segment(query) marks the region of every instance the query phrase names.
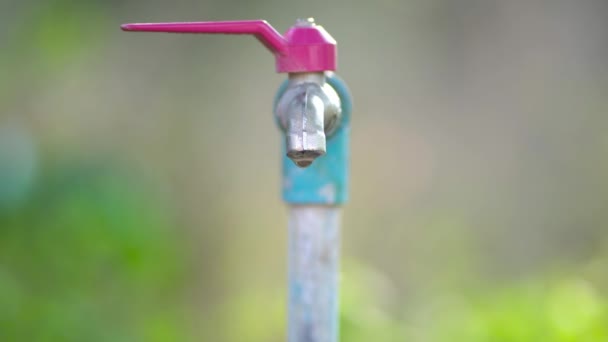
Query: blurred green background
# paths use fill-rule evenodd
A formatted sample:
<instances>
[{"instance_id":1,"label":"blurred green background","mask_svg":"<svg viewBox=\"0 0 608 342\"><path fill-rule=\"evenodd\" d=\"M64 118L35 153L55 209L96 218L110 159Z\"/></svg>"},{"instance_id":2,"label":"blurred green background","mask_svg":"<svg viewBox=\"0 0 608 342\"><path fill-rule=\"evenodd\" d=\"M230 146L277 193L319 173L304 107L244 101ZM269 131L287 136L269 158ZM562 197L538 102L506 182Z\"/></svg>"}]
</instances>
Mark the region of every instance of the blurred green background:
<instances>
[{"instance_id":1,"label":"blurred green background","mask_svg":"<svg viewBox=\"0 0 608 342\"><path fill-rule=\"evenodd\" d=\"M339 41L339 73L348 83L354 96L351 202L344 209L341 341L504 342L519 341L608 342L608 60L608 5L607 1L361 0L305 1L253 0L198 1L0 0L0 341L283 341L285 336L286 208L280 201L279 148L281 139L271 114L272 97L285 76L275 74L273 57L253 38L122 33L118 27L123 22L266 19L282 32L299 18L313 16Z\"/></svg>"}]
</instances>

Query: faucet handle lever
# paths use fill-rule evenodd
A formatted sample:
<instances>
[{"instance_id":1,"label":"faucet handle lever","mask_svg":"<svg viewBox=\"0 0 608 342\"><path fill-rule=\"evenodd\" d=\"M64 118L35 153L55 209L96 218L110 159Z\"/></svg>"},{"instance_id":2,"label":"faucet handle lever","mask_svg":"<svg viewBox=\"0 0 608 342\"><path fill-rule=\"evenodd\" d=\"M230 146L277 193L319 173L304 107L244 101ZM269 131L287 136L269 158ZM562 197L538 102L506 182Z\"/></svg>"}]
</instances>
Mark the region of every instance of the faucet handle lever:
<instances>
[{"instance_id":1,"label":"faucet handle lever","mask_svg":"<svg viewBox=\"0 0 608 342\"><path fill-rule=\"evenodd\" d=\"M261 42L275 55L276 63L276 70L281 73L292 73L313 72L334 71L337 67L337 53L336 42L322 26L315 24L313 19L299 20L283 36L264 20L184 22L148 23L133 23L121 25L122 30L129 31L216 34L249 34L254 36Z\"/></svg>"},{"instance_id":2,"label":"faucet handle lever","mask_svg":"<svg viewBox=\"0 0 608 342\"><path fill-rule=\"evenodd\" d=\"M218 21L196 22L175 22L153 23L132 23L120 25L123 31L136 31L155 32L178 33L224 34L249 34L253 35L269 49L273 54L285 54L287 47L287 40L267 22L264 20L243 20L241 21Z\"/></svg>"}]
</instances>

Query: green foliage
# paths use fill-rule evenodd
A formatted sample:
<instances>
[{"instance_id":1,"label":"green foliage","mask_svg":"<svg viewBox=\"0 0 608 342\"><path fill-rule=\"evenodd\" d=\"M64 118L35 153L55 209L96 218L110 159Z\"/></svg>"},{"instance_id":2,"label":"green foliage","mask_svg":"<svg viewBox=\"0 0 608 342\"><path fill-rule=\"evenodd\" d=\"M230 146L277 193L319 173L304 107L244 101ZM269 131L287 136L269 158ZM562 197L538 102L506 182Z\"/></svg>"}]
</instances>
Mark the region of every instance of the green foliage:
<instances>
[{"instance_id":1,"label":"green foliage","mask_svg":"<svg viewBox=\"0 0 608 342\"><path fill-rule=\"evenodd\" d=\"M458 341L481 342L526 342L530 341L565 342L599 342L608 340L608 301L590 282L579 277L562 277L555 279L538 279L527 283L510 285L501 289L485 290L470 296L456 295L439 296L431 303L413 304L400 319L390 315L378 305L383 294L378 292L378 287L366 287L361 285L375 283L378 276L369 271L362 273L356 270L349 275L350 280L343 283L342 341L420 341L443 342Z\"/></svg>"},{"instance_id":2,"label":"green foliage","mask_svg":"<svg viewBox=\"0 0 608 342\"><path fill-rule=\"evenodd\" d=\"M4 106L31 93L34 88L47 86L52 87L56 81L53 77L65 71L66 67L94 58L99 52L108 24L107 7L99 1L48 0L32 6L24 6L19 13L19 18L10 28L10 33L3 41L3 52L0 56L0 102Z\"/></svg>"},{"instance_id":3,"label":"green foliage","mask_svg":"<svg viewBox=\"0 0 608 342\"><path fill-rule=\"evenodd\" d=\"M221 327L220 338L223 341L238 341L245 340L255 342L277 342L284 341L286 320L286 306L283 294L279 291L271 291L260 289L252 289L239 295L233 296L218 309L212 320Z\"/></svg>"},{"instance_id":4,"label":"green foliage","mask_svg":"<svg viewBox=\"0 0 608 342\"><path fill-rule=\"evenodd\" d=\"M367 341L400 341L406 337L406 325L388 313L382 306L392 294L389 288L387 279L373 269L350 263L345 264L341 292L340 332L342 341L362 342Z\"/></svg>"},{"instance_id":5,"label":"green foliage","mask_svg":"<svg viewBox=\"0 0 608 342\"><path fill-rule=\"evenodd\" d=\"M116 174L96 165L88 167L70 165L56 167L45 171L33 190L30 200L22 207L1 213L0 218L0 327L0 341L128 341L183 340L182 329L177 322L179 307L178 288L183 281L179 266L184 264L178 252L177 241L165 209L160 207L140 181L128 176Z\"/></svg>"}]
</instances>

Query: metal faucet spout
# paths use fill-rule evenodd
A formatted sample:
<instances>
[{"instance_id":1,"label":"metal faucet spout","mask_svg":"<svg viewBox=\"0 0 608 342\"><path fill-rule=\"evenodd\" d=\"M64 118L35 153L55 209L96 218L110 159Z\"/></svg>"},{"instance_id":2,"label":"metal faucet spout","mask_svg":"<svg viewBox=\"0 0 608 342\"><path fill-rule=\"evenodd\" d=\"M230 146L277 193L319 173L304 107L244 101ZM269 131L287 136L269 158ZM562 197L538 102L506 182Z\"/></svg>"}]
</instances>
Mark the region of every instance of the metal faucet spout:
<instances>
[{"instance_id":1,"label":"metal faucet spout","mask_svg":"<svg viewBox=\"0 0 608 342\"><path fill-rule=\"evenodd\" d=\"M326 139L329 138L338 125L341 113L339 97L333 88L325 82L325 75L321 73L299 73L290 75L288 87L279 101L276 111L277 116L286 138L286 154L298 167L307 167L317 158L326 153Z\"/></svg>"},{"instance_id":2,"label":"metal faucet spout","mask_svg":"<svg viewBox=\"0 0 608 342\"><path fill-rule=\"evenodd\" d=\"M286 134L287 156L295 162L298 166L303 167L309 166L316 158L326 153L326 137L324 131L324 103L320 96L316 95L315 87L305 86L302 90L299 95L294 97L289 106L287 116Z\"/></svg>"}]
</instances>

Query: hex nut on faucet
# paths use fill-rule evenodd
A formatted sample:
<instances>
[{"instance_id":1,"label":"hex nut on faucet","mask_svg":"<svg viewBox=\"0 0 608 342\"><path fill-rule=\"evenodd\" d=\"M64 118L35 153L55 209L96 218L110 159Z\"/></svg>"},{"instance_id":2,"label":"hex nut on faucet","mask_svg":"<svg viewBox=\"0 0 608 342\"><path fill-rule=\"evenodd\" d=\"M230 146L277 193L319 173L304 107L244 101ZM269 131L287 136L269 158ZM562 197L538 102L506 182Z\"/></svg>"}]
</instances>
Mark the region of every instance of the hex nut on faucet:
<instances>
[{"instance_id":1,"label":"hex nut on faucet","mask_svg":"<svg viewBox=\"0 0 608 342\"><path fill-rule=\"evenodd\" d=\"M339 125L341 117L341 106L339 96L331 86L325 82L325 73L320 72L316 73L295 73L289 74L289 82L286 90L278 101L275 113L286 138L286 154L298 167L307 167L318 157L326 154L326 140L331 137Z\"/></svg>"}]
</instances>

